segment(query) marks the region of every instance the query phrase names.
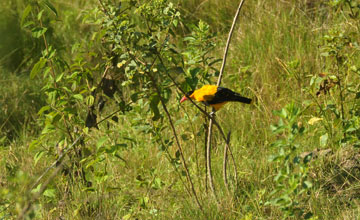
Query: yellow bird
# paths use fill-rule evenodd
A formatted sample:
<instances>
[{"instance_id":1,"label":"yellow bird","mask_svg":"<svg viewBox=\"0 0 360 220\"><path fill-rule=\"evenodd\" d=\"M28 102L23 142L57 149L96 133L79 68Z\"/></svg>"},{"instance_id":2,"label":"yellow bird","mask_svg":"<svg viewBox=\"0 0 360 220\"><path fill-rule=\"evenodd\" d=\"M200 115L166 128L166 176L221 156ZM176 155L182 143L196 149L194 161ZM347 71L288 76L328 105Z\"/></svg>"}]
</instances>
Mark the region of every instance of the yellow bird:
<instances>
[{"instance_id":1,"label":"yellow bird","mask_svg":"<svg viewBox=\"0 0 360 220\"><path fill-rule=\"evenodd\" d=\"M248 98L242 96L238 93L226 88L213 85L205 85L201 88L193 91L187 92L187 96L196 101L201 102L206 105L209 106L213 107L215 111L216 111L222 107L222 106L228 102L239 102L243 103L250 104L252 100ZM185 95L180 101L180 103L181 103L188 99Z\"/></svg>"}]
</instances>

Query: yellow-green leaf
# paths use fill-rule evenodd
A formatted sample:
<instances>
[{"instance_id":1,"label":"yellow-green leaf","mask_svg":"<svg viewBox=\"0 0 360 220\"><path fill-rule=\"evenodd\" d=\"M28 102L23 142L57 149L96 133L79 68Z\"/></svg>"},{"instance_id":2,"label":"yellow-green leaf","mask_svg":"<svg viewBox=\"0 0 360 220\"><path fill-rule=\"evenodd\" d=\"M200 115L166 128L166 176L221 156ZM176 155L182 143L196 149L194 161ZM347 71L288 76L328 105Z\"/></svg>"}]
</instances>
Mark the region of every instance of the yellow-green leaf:
<instances>
[{"instance_id":1,"label":"yellow-green leaf","mask_svg":"<svg viewBox=\"0 0 360 220\"><path fill-rule=\"evenodd\" d=\"M34 66L30 73L30 78L33 79L42 69L45 65L47 60L45 58L41 57L40 59Z\"/></svg>"}]
</instances>

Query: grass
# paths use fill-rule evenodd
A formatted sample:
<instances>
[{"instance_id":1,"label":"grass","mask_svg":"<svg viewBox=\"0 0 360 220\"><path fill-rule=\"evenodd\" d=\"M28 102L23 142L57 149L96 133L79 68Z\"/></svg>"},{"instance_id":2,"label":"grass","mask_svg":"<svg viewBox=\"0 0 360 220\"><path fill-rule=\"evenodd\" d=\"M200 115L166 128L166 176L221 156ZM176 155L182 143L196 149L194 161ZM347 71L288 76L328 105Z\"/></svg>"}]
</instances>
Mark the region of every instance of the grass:
<instances>
[{"instance_id":1,"label":"grass","mask_svg":"<svg viewBox=\"0 0 360 220\"><path fill-rule=\"evenodd\" d=\"M183 185L186 180L179 163L169 163L169 155L175 158L176 150L174 146L168 148L169 153L161 149L158 138L150 130L164 128L160 140L164 142L173 138L170 130L165 127L167 119L157 124L147 119L151 113L144 113L144 109L149 110L149 103L134 105L133 111L119 115L119 123L111 121L101 124L99 130L94 129L85 138L84 148L90 152L99 147L99 137L107 137L104 146L122 144L117 157L105 153L98 158L91 154L84 163L95 159L86 178L92 180L92 186L82 183L78 175L79 167L72 167L71 158L66 158L65 169L68 173L60 173L51 181L46 191L35 204L28 218L43 219L55 219L61 216L66 219L279 219L284 217L279 207L264 205L272 197L271 192L277 187L274 178L280 165L268 161L269 156L277 152L270 144L282 138L284 134L274 135L270 129L270 125L278 122L279 117L272 113L292 102L305 109L312 96L305 88L310 87L311 77L328 69L319 49L324 35L335 26L346 26L342 14L324 3L309 0L301 2L259 0L246 2L240 17L231 45L222 85L240 92L245 95L256 98L255 105L247 106L235 103L227 104L217 115L217 119L226 133L231 130L231 144L239 172L239 186L227 195L222 178L222 166L223 144L216 128L212 161L216 186L220 203L216 204L205 184L203 116L190 104L179 105L174 94L168 105L172 113L191 174L204 210L203 214ZM46 101L41 91L42 80L29 80L30 64L24 65L19 69L14 64L21 65L17 57L7 56L0 60L0 124L1 128L0 153L3 157L0 162L0 218L13 219L19 214L23 205L32 194L28 192L30 185L56 158L54 151L71 143L63 143L56 147L43 144L39 148L29 148L42 129L37 119L37 112ZM351 144L342 144L336 141L341 130L335 122L331 121L336 136L322 147L319 138L326 132L321 121L311 126L309 120L320 115L316 106L310 105L298 120L307 130L306 135L298 137L297 141L301 147L297 153L310 152L319 149L332 149L329 153L315 158L307 171L314 187L306 194L301 195L301 207L312 212L315 219L355 219L359 214L359 150ZM186 19L190 21L201 19L208 23L217 36L218 45L212 56L221 57L237 1L206 1L188 0L178 2ZM59 51L71 63L70 47L79 38L86 43L93 27L81 24L82 8L94 8L95 2L75 1L71 3L59 2L56 6L61 14L61 19L54 30ZM29 35L18 28L7 32L8 36L23 36L27 43ZM24 44L20 52L34 56L37 46ZM26 4L18 0L17 8L25 8ZM103 114L110 113L114 109L109 109ZM13 49L6 47L7 54ZM331 97L337 97L334 90ZM354 60L359 58L355 53ZM217 82L214 76L211 81ZM327 101L320 97L321 102ZM41 158L35 163L37 157Z\"/></svg>"}]
</instances>

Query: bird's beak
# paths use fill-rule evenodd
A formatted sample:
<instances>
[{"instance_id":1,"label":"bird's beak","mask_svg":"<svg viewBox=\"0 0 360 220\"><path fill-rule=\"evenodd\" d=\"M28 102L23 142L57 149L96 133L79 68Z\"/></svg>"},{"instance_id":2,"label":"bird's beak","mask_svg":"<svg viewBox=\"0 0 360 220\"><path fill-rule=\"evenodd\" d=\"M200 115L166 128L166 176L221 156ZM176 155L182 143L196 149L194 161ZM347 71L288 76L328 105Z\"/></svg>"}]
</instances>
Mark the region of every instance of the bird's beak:
<instances>
[{"instance_id":1,"label":"bird's beak","mask_svg":"<svg viewBox=\"0 0 360 220\"><path fill-rule=\"evenodd\" d=\"M186 96L182 96L184 97L180 100L180 104L181 103L187 100L188 98Z\"/></svg>"}]
</instances>

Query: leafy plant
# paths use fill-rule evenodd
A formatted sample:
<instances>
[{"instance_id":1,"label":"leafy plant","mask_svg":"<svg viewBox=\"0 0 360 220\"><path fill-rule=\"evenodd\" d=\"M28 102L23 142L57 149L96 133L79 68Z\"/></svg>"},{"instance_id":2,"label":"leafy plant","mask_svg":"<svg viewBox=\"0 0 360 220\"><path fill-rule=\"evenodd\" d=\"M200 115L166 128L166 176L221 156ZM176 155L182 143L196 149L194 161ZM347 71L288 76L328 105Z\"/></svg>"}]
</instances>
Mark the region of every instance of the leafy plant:
<instances>
[{"instance_id":1,"label":"leafy plant","mask_svg":"<svg viewBox=\"0 0 360 220\"><path fill-rule=\"evenodd\" d=\"M349 26L345 27L335 27L329 30L327 34L323 37L320 49L324 64L322 72L312 76L310 83L311 93L318 108L323 122L326 133L321 136L321 146L325 146L328 140L339 141L343 143L350 143L358 145L358 132L359 128L358 123L358 118L359 96L358 98L359 88L357 81L359 78L359 68L357 64L360 49L356 37L357 26ZM336 9L340 7L343 8L340 12L345 14L345 8L349 8L349 19L353 19L353 23L359 25L355 17L358 16L358 8L355 1L331 1L332 6ZM342 126L342 130L341 137L337 134L335 127Z\"/></svg>"},{"instance_id":2,"label":"leafy plant","mask_svg":"<svg viewBox=\"0 0 360 220\"><path fill-rule=\"evenodd\" d=\"M186 81L181 85L185 88L195 88L199 81L209 81L211 66L217 61L207 55L214 47L213 36L209 30L209 26L200 21L198 25L191 25L192 33L181 42L187 45L186 49L174 43L175 33L181 20L180 14L173 3L163 0L156 0L142 3L135 1L121 2L118 6L109 1L99 1L99 8L88 11L84 23L98 25L99 29L93 35L93 39L99 39L104 52L102 57L94 52L84 53L86 45L82 43L75 44L71 50L74 57L73 62L62 58L61 54L51 43L52 34L47 32L51 27L44 27L43 16L46 12L53 12L53 19L58 16L55 6L48 1L43 4L28 5L21 20L36 39L42 39L44 46L42 55L32 69L30 75L31 79L39 77L45 82L42 90L47 97L47 105L41 108L38 114L43 128L41 136L32 142L30 149L36 152L34 160L36 165L43 156L54 158L56 163L49 167L64 166L63 172L68 173L71 180L80 179L85 190L89 192L95 191L96 187L103 188L104 183L113 176L106 170L107 158L116 157L126 162L118 153L125 144L117 142L123 137L117 137L114 142L110 140L111 132L102 132L99 137L94 137L90 134L104 128L98 124L111 119L116 122L121 114L137 114L133 121L133 127L146 135L150 134L160 137L167 126L162 125L165 114L168 119L174 136L165 140L166 149L171 146L172 138L175 138L178 148L175 154L176 160L182 164L181 173L185 173L188 183L188 192L193 195L200 208L200 204L173 123L166 105L169 101L172 93L172 80L179 76ZM118 106L108 115L102 118L102 112L106 111L106 106ZM50 191L44 186L37 192L48 198ZM31 21L29 16L33 10L38 12L35 21ZM168 149L166 151L171 163L178 168ZM51 199L56 196L55 189L51 189ZM69 159L69 167L64 161L66 154ZM146 203L144 199L140 206L146 209ZM95 149L88 146L95 142ZM160 111L159 104L163 107L164 112ZM163 143L163 139L158 139L158 143ZM99 64L100 59L106 61ZM52 146L44 148L43 145ZM155 182L160 182L156 177ZM40 178L35 184L39 184Z\"/></svg>"},{"instance_id":3,"label":"leafy plant","mask_svg":"<svg viewBox=\"0 0 360 220\"><path fill-rule=\"evenodd\" d=\"M303 217L306 219L311 217L312 213L307 211L303 203L305 202L303 196L305 195L311 190L312 184L308 177L309 163L312 157L311 153L302 158L299 155L299 150L302 150L301 146L298 142L299 137L305 134L305 129L299 120L302 112L295 104L288 104L286 107L279 111L275 111L274 114L280 117L279 122L271 127L272 132L280 138L273 143L272 142L272 147L276 148L278 152L270 157L269 160L277 165L277 174L274 178L275 188L269 195L273 198L266 203L266 205L278 206L283 212L283 217L286 218L292 216Z\"/></svg>"}]
</instances>

